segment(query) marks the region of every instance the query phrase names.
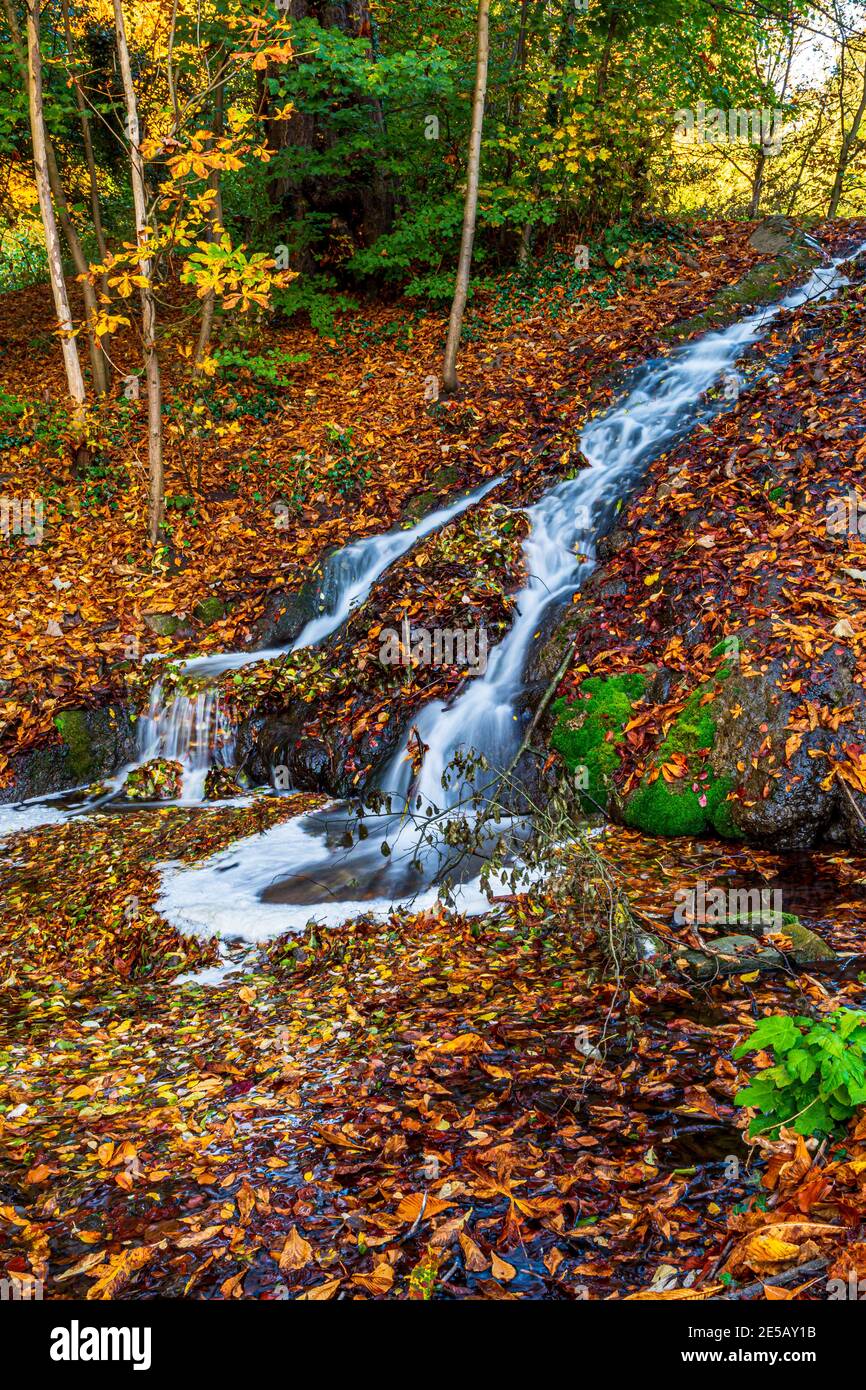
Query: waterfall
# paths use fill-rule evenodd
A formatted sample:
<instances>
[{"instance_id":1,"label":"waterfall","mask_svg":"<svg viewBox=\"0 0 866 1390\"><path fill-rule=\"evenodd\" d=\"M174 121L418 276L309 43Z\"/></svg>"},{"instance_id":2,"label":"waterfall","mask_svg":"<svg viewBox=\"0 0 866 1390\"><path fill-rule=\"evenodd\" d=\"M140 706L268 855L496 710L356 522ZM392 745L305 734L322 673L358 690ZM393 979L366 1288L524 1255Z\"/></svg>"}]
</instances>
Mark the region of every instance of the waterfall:
<instances>
[{"instance_id":1,"label":"waterfall","mask_svg":"<svg viewBox=\"0 0 866 1390\"><path fill-rule=\"evenodd\" d=\"M453 805L462 792L459 786L444 790L441 776L458 752L483 753L494 768L505 765L520 743L516 708L530 645L548 609L567 602L593 569L597 537L606 531L618 502L629 492L649 460L685 434L707 409L705 395L783 310L830 296L847 282L838 268L846 257L818 267L805 283L776 305L753 313L723 330L706 334L645 368L624 400L585 426L580 446L589 465L574 477L555 485L527 512L531 529L523 545L527 582L516 597L516 620L488 659L486 672L468 683L453 704L429 703L412 722L427 750L414 786L407 740L381 776L381 787L394 796L399 810L349 849L340 849L348 817L347 807L330 807L247 840L194 869L168 869L159 908L182 929L240 934L253 939L304 926L311 919L333 925L364 912L386 914L402 903L420 909L437 901L435 847L420 872L415 865L420 833L408 812L407 795L438 805ZM457 903L463 911L481 911L488 905L477 880L477 865L465 866Z\"/></svg>"},{"instance_id":2,"label":"waterfall","mask_svg":"<svg viewBox=\"0 0 866 1390\"><path fill-rule=\"evenodd\" d=\"M214 766L230 766L234 763L235 730L229 714L223 705L218 687L205 686L193 693L175 693L166 702L162 681L156 681L151 690L148 711L139 721L137 733L137 766L157 758L176 760L183 766L182 800L188 801L202 800L207 771Z\"/></svg>"},{"instance_id":3,"label":"waterfall","mask_svg":"<svg viewBox=\"0 0 866 1390\"><path fill-rule=\"evenodd\" d=\"M500 484L501 477L488 481L446 507L429 513L413 527L371 536L344 547L326 560L318 596L321 615L308 621L291 646L265 650L223 653L191 659L179 664L183 674L203 683L197 694L165 693L163 683L157 680L152 687L148 712L139 723L136 767L155 757L178 760L183 766L183 801L202 800L206 772L212 767L233 764L236 732L228 710L222 705L215 681L226 671L284 655L323 642L345 622L354 608L364 601L378 578L417 542L450 522ZM130 768L125 768L114 782L120 788Z\"/></svg>"}]
</instances>

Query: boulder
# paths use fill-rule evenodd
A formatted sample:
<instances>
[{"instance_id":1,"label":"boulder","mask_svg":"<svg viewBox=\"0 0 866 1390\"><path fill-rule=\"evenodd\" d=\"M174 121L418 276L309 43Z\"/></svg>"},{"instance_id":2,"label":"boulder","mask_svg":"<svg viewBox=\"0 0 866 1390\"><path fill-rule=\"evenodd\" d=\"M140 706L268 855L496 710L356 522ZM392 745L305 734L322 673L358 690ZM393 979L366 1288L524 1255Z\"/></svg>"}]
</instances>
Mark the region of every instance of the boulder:
<instances>
[{"instance_id":1,"label":"boulder","mask_svg":"<svg viewBox=\"0 0 866 1390\"><path fill-rule=\"evenodd\" d=\"M143 620L147 627L158 636L169 637L175 635L181 626L183 620L176 614L154 612L142 614Z\"/></svg>"},{"instance_id":2,"label":"boulder","mask_svg":"<svg viewBox=\"0 0 866 1390\"><path fill-rule=\"evenodd\" d=\"M16 801L50 794L90 784L110 775L132 759L135 747L135 733L130 716L121 704L91 709L64 710L55 719L60 741L15 757L11 761L12 779L9 785L0 789L0 801Z\"/></svg>"},{"instance_id":3,"label":"boulder","mask_svg":"<svg viewBox=\"0 0 866 1390\"><path fill-rule=\"evenodd\" d=\"M775 256L787 251L795 250L796 244L794 230L791 223L784 217L774 215L763 219L750 237L749 245L762 254Z\"/></svg>"},{"instance_id":4,"label":"boulder","mask_svg":"<svg viewBox=\"0 0 866 1390\"><path fill-rule=\"evenodd\" d=\"M791 949L785 949L766 942L751 931L734 933L712 939L703 951L690 948L671 952L669 958L697 982L706 983L719 976L789 969L792 964L802 968L837 959L833 949L790 914L784 914L781 934L791 939Z\"/></svg>"},{"instance_id":5,"label":"boulder","mask_svg":"<svg viewBox=\"0 0 866 1390\"><path fill-rule=\"evenodd\" d=\"M221 620L226 616L227 610L226 606L222 600L216 596L212 595L196 603L193 609L193 616L204 625L209 625Z\"/></svg>"}]
</instances>

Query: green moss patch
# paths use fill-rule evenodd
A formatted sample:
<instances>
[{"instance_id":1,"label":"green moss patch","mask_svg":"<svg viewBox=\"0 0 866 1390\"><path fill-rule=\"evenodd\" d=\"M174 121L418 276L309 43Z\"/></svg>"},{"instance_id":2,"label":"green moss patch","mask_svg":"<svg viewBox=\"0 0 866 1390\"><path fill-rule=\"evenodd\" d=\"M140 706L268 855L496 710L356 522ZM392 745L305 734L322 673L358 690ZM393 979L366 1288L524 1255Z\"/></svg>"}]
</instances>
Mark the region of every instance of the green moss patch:
<instances>
[{"instance_id":1,"label":"green moss patch","mask_svg":"<svg viewBox=\"0 0 866 1390\"><path fill-rule=\"evenodd\" d=\"M73 775L78 782L85 782L89 780L92 770L93 760L91 742L84 711L80 710L69 710L58 714L55 719L55 723L67 749L68 761Z\"/></svg>"},{"instance_id":2,"label":"green moss patch","mask_svg":"<svg viewBox=\"0 0 866 1390\"><path fill-rule=\"evenodd\" d=\"M682 340L710 330L718 330L729 325L747 309L774 303L779 299L791 278L815 265L816 257L809 247L793 247L771 260L756 264L737 283L722 287L704 313L661 329L660 337L670 340Z\"/></svg>"},{"instance_id":3,"label":"green moss patch","mask_svg":"<svg viewBox=\"0 0 866 1390\"><path fill-rule=\"evenodd\" d=\"M727 799L734 786L731 778L716 778L708 766L708 756L715 738L715 723L709 711L710 705L701 702L708 688L702 686L691 695L660 746L654 760L654 767L660 768L678 754L685 757L689 773L668 783L660 773L652 782L646 776L625 803L624 820L627 825L653 835L698 835L712 830L726 838L739 838Z\"/></svg>"},{"instance_id":4,"label":"green moss patch","mask_svg":"<svg viewBox=\"0 0 866 1390\"><path fill-rule=\"evenodd\" d=\"M645 689L646 677L641 674L609 677L590 677L582 683L578 699L570 703L562 697L552 705L556 723L551 736L551 744L562 756L570 773L584 772L583 783L579 787L581 804L584 810L591 811L606 808L612 778L619 762L618 746L623 742L623 730Z\"/></svg>"}]
</instances>

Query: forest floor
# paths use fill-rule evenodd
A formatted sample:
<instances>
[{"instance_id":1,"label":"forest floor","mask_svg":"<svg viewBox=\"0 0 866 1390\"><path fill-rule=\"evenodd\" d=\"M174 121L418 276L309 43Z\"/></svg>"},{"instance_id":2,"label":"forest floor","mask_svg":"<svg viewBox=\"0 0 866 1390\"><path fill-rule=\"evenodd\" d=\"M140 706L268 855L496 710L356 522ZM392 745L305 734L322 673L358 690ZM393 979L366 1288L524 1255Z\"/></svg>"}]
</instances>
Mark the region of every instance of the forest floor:
<instances>
[{"instance_id":1,"label":"forest floor","mask_svg":"<svg viewBox=\"0 0 866 1390\"><path fill-rule=\"evenodd\" d=\"M442 318L436 315L407 316L405 306L375 306L350 320L338 341L297 328L250 329L251 341L236 344L248 364L191 387L185 351L196 326L177 311L165 365L167 410L165 451L168 543L154 558L146 537L146 437L143 401L110 403L89 468L76 471L69 456L61 367L53 338L50 299L41 287L6 295L0 322L0 488L21 500L42 498L44 536L37 546L18 536L13 563L0 571L0 643L5 653L0 696L0 777L11 753L53 739L57 713L119 696L130 660L157 651L178 655L238 648L248 643L271 595L296 590L329 547L381 531L510 469L515 492L544 462L578 466L578 435L588 416L609 404L627 368L672 348L674 327L697 319L750 271L769 268L755 296L773 287L774 260L750 247L748 224L705 223L686 236L634 244L616 271L606 266L589 278L562 255L527 279L515 272L486 302L470 311L461 359L461 393L455 400L425 400L425 383L441 369ZM111 346L119 380L138 369L138 345L122 334ZM199 620L193 610L210 597L222 602L226 616ZM169 635L157 635L158 614L181 624ZM852 233L842 224L824 234L828 246ZM786 276L793 284L803 272L788 265Z\"/></svg>"},{"instance_id":2,"label":"forest floor","mask_svg":"<svg viewBox=\"0 0 866 1390\"><path fill-rule=\"evenodd\" d=\"M481 919L430 911L276 938L211 985L194 976L217 960L216 942L181 936L157 911L160 863L196 862L313 804L314 798L262 796L247 806L179 808L82 818L23 831L4 843L0 872L0 1268L44 1283L46 1296L590 1298L826 1297L828 1279L866 1273L866 1123L835 1146L791 1137L749 1145L734 1094L753 1072L731 1054L765 1012L805 1013L863 1001L859 972L866 859L841 850L786 856L705 839L655 840L609 826L595 844L623 881L639 919L673 945L694 946L691 930L671 924L676 891L702 881L784 887L785 903L836 949L854 956L851 969L745 972L698 987L679 966L613 971L589 900L539 892L500 903ZM169 495L193 500L172 510L171 548L154 563L145 550L138 408L131 406L97 478L73 477L47 407L8 425L2 487L45 495L49 547L19 545L0 579L4 753L52 739L57 712L119 697L129 634L146 650L183 653L243 646L272 594L297 587L326 546L378 530L507 468L530 485L542 455L569 464L586 417L610 400L625 369L670 347L670 326L692 319L761 262L744 227L710 223L687 242L638 248L616 275L589 287L554 273L515 311L516 288L471 320L458 400L431 408L423 384L437 369L442 323L381 308L339 344L294 331L267 340L275 350L309 353L284 395L247 378L213 387L221 400L205 435L169 438ZM23 401L34 369L27 342L49 325L44 295L26 291L3 316L2 390ZM214 594L226 603L225 617L208 626L191 616L196 603ZM274 510L303 476L288 528L274 531ZM180 629L161 639L145 619L155 612L181 617ZM61 391L47 347L39 379ZM828 243L851 231L825 228Z\"/></svg>"}]
</instances>

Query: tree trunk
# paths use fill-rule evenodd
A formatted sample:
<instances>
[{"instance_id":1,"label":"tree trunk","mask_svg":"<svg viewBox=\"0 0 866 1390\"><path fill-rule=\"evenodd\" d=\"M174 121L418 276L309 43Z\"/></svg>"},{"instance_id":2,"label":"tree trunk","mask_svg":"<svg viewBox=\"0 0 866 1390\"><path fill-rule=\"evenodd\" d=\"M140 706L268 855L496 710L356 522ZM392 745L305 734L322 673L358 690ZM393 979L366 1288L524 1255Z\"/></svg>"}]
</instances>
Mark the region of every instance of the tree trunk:
<instances>
[{"instance_id":1,"label":"tree trunk","mask_svg":"<svg viewBox=\"0 0 866 1390\"><path fill-rule=\"evenodd\" d=\"M490 0L478 0L477 63L473 101L467 172L467 183L461 243L455 288L443 365L443 388L448 392L456 391L458 383L456 368L457 356L468 290L476 223L481 149L489 54L489 20Z\"/></svg>"},{"instance_id":2,"label":"tree trunk","mask_svg":"<svg viewBox=\"0 0 866 1390\"><path fill-rule=\"evenodd\" d=\"M508 101L508 124L510 131L516 133L519 129L522 116L522 86L525 74L527 51L527 25L529 0L521 0L520 14L513 58L511 80L513 84L513 89ZM504 180L507 184L511 181L516 163L516 152L509 148L506 161Z\"/></svg>"},{"instance_id":3,"label":"tree trunk","mask_svg":"<svg viewBox=\"0 0 866 1390\"><path fill-rule=\"evenodd\" d=\"M752 188L748 213L749 218L753 219L758 218L763 187L764 175L766 164L766 155L763 145L759 152L752 184Z\"/></svg>"},{"instance_id":4,"label":"tree trunk","mask_svg":"<svg viewBox=\"0 0 866 1390\"><path fill-rule=\"evenodd\" d=\"M845 177L859 133L860 128L866 109L866 58L864 58L864 66L863 89L860 102L850 128L843 136L827 215L830 220L836 216L843 190Z\"/></svg>"},{"instance_id":5,"label":"tree trunk","mask_svg":"<svg viewBox=\"0 0 866 1390\"><path fill-rule=\"evenodd\" d=\"M52 142L46 131L45 140L47 171L50 187L58 218L74 264L80 280L85 306L89 352L94 386L98 394L102 396L107 394L110 376L108 364L95 328L99 310L96 293L88 276L89 266L73 222L57 165Z\"/></svg>"},{"instance_id":6,"label":"tree trunk","mask_svg":"<svg viewBox=\"0 0 866 1390\"><path fill-rule=\"evenodd\" d=\"M257 114L263 116L268 146L277 157L269 184L269 195L274 213L286 213L294 226L300 229L310 214L326 214L328 220L337 219L366 247L391 229L397 200L392 178L376 156L386 134L385 113L379 97L360 91L352 100L369 113L369 125L376 138L363 177L349 169L328 178L303 172L304 161L293 157L301 151L320 154L332 146L336 137L329 119L306 102L298 102L288 118L270 114L269 79L279 76L279 66L269 66L266 73L257 72ZM314 21L325 31L336 31L348 37L366 40L368 62L377 62L376 26L367 0L287 0L280 12L290 21ZM304 273L317 272L317 250L299 238L293 268ZM298 64L315 61L302 47L298 55ZM278 240L288 239L283 230ZM278 157L288 151L287 161Z\"/></svg>"},{"instance_id":7,"label":"tree trunk","mask_svg":"<svg viewBox=\"0 0 866 1390\"><path fill-rule=\"evenodd\" d=\"M157 544L162 519L164 492L162 445L161 379L156 340L156 305L152 282L153 264L148 251L149 234L146 202L144 166L140 148L140 132L136 95L133 80L121 0L113 0L118 58L124 91L130 147L131 178L138 244L141 251L140 271L146 282L141 289L143 343L148 402L149 532L151 544Z\"/></svg>"},{"instance_id":8,"label":"tree trunk","mask_svg":"<svg viewBox=\"0 0 866 1390\"><path fill-rule=\"evenodd\" d=\"M82 425L86 393L63 272L59 235L51 195L47 166L45 125L44 127L42 72L39 30L40 0L27 0L28 95L35 178L45 237L51 285L60 333L69 394L74 406L73 417L76 425Z\"/></svg>"}]
</instances>

